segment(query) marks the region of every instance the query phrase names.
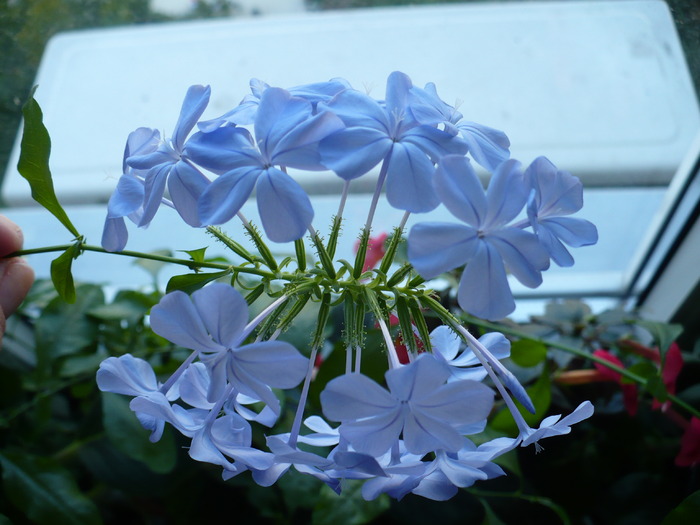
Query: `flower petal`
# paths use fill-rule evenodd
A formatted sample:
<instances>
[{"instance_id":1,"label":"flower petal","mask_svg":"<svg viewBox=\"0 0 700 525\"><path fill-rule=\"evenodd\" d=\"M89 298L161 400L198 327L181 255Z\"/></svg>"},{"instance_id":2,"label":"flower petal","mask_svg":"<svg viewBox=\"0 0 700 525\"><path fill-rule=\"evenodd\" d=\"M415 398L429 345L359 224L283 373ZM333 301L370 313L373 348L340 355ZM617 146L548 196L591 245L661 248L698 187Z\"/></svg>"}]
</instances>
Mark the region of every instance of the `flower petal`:
<instances>
[{"instance_id":1,"label":"flower petal","mask_svg":"<svg viewBox=\"0 0 700 525\"><path fill-rule=\"evenodd\" d=\"M208 225L225 223L237 213L250 196L261 173L260 168L252 168L245 167L235 169L222 175L211 183L203 192L198 203L198 211L201 222Z\"/></svg>"},{"instance_id":2,"label":"flower petal","mask_svg":"<svg viewBox=\"0 0 700 525\"><path fill-rule=\"evenodd\" d=\"M230 348L237 346L241 343L240 338L249 316L247 303L241 294L232 287L223 283L213 283L195 292L191 296L199 316L213 340L225 347Z\"/></svg>"},{"instance_id":3,"label":"flower petal","mask_svg":"<svg viewBox=\"0 0 700 525\"><path fill-rule=\"evenodd\" d=\"M211 90L209 86L193 85L188 90L185 97L178 120L174 129L172 140L174 146L176 150L181 152L186 138L204 111L209 101Z\"/></svg>"},{"instance_id":4,"label":"flower petal","mask_svg":"<svg viewBox=\"0 0 700 525\"><path fill-rule=\"evenodd\" d=\"M264 230L269 239L275 242L290 242L303 237L312 221L314 213L309 197L297 182L284 172L271 167L260 176L257 186L257 204Z\"/></svg>"},{"instance_id":5,"label":"flower petal","mask_svg":"<svg viewBox=\"0 0 700 525\"><path fill-rule=\"evenodd\" d=\"M433 186L433 178L435 171L433 164L422 150L413 144L396 142L393 146L388 161L388 166L386 182L386 194L388 202L395 208L415 213L424 213L434 209L439 205L439 200Z\"/></svg>"},{"instance_id":6,"label":"flower petal","mask_svg":"<svg viewBox=\"0 0 700 525\"><path fill-rule=\"evenodd\" d=\"M180 291L175 291L164 296L151 310L150 321L153 331L159 335L178 345L191 349L200 351L219 352L225 348L212 340L197 310L187 294Z\"/></svg>"},{"instance_id":7,"label":"flower petal","mask_svg":"<svg viewBox=\"0 0 700 525\"><path fill-rule=\"evenodd\" d=\"M471 259L474 255L479 243L476 230L465 225L452 223L419 223L414 225L410 231L408 239L408 257L410 262L423 278L430 279L450 270L463 265Z\"/></svg>"}]
</instances>

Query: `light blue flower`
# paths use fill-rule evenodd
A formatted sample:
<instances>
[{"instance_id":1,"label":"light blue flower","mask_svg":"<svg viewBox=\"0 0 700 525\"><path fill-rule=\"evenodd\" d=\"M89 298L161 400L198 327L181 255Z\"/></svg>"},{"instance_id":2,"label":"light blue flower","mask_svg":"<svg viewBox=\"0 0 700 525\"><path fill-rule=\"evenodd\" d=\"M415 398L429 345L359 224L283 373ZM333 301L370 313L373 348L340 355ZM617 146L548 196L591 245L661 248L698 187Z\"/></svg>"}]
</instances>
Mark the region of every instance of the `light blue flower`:
<instances>
[{"instance_id":1,"label":"light blue flower","mask_svg":"<svg viewBox=\"0 0 700 525\"><path fill-rule=\"evenodd\" d=\"M559 170L546 157L537 157L524 172L524 179L531 189L527 205L527 213L531 226L555 263L562 267L571 267L575 261L564 245L578 247L595 244L599 238L595 225L584 219L567 217L583 208L583 188L579 179L567 172Z\"/></svg>"},{"instance_id":2,"label":"light blue flower","mask_svg":"<svg viewBox=\"0 0 700 525\"><path fill-rule=\"evenodd\" d=\"M133 357L130 353L119 357L109 357L101 363L96 375L97 384L101 391L113 393L147 399L156 399L169 407L171 401L178 398L178 389L175 385L166 395L160 392L160 385L150 364L142 359ZM159 414L155 415L149 411L141 409L138 405L131 407L142 426L151 432L150 439L154 443L160 439L164 430L164 423L168 420Z\"/></svg>"},{"instance_id":3,"label":"light blue flower","mask_svg":"<svg viewBox=\"0 0 700 525\"><path fill-rule=\"evenodd\" d=\"M266 341L243 345L244 329L248 320L248 307L244 298L231 286L221 283L214 283L193 293L191 298L181 291L173 292L164 296L158 304L152 308L150 320L153 331L178 345L198 351L200 358L210 371L211 381L207 397L210 402L220 398L229 383L240 393L264 401L276 415L281 411L279 401L272 391L272 388L290 389L299 384L306 374L308 360L304 357L289 343L280 341Z\"/></svg>"},{"instance_id":4,"label":"light blue flower","mask_svg":"<svg viewBox=\"0 0 700 525\"><path fill-rule=\"evenodd\" d=\"M345 374L329 382L321 395L323 413L329 420L341 422L340 436L348 441L354 450L377 457L395 445L402 434L408 452L421 454L438 449L457 451L463 443L458 428L485 420L493 404L493 393L488 387L473 381L446 382L450 375L448 367L430 354L422 354L413 363L388 371L385 375L388 391L367 377L358 373Z\"/></svg>"},{"instance_id":5,"label":"light blue flower","mask_svg":"<svg viewBox=\"0 0 700 525\"><path fill-rule=\"evenodd\" d=\"M204 224L220 224L226 222L236 214L255 188L257 204L264 230L273 242L287 242L302 238L311 223L314 214L310 200L299 184L284 171L286 167L308 170L323 170L317 147L320 140L343 127L343 123L334 115L328 112L314 114L311 102L292 95L280 88L268 88L262 93L255 117L255 139L246 128L224 126L207 133L200 132L194 135L188 145L188 152L198 164L220 175L202 194L198 204L199 216Z\"/></svg>"},{"instance_id":6,"label":"light blue flower","mask_svg":"<svg viewBox=\"0 0 700 525\"><path fill-rule=\"evenodd\" d=\"M105 223L101 243L104 248L111 252L123 250L128 240L128 231L123 218L127 217L136 224L140 223L143 216L144 190L146 170L138 170L131 167L125 161L133 155L140 155L154 152L160 143L160 133L156 130L148 128L139 128L128 135L123 158L122 175L119 180L116 188L109 200L107 217Z\"/></svg>"},{"instance_id":7,"label":"light blue flower","mask_svg":"<svg viewBox=\"0 0 700 525\"><path fill-rule=\"evenodd\" d=\"M539 440L549 437L565 435L571 432L571 426L579 422L592 416L594 408L590 401L584 401L570 414L563 418L559 415L549 416L542 421L538 429L526 428L522 428L519 437L522 441L522 446L527 446L534 443L537 451L542 450Z\"/></svg>"},{"instance_id":8,"label":"light blue flower","mask_svg":"<svg viewBox=\"0 0 700 525\"><path fill-rule=\"evenodd\" d=\"M451 375L448 381L463 380L467 379L477 381L481 381L486 377L487 373L475 354L467 346L460 354L460 350L464 345L458 335L446 325L437 326L431 333L430 337L434 355L439 359L443 360L450 367ZM482 335L479 340L495 359L506 359L510 354L510 342L500 333L493 332Z\"/></svg>"},{"instance_id":9,"label":"light blue flower","mask_svg":"<svg viewBox=\"0 0 700 525\"><path fill-rule=\"evenodd\" d=\"M477 448L470 440L465 438L462 448L455 453L449 453L443 450L436 451L435 458L427 468L426 473L412 493L437 501L446 501L455 495L459 488L469 487L479 480L491 479L506 474L501 468L491 460L517 446L517 440L506 438L499 438L483 444Z\"/></svg>"},{"instance_id":10,"label":"light blue flower","mask_svg":"<svg viewBox=\"0 0 700 525\"><path fill-rule=\"evenodd\" d=\"M268 447L274 456L274 463L266 469L252 469L252 477L257 484L267 487L272 485L293 466L299 472L310 475L322 481L338 494L340 493L340 480L336 479L324 472L324 469L330 468L334 464L331 460L310 452L303 451L295 447L290 446L286 441L290 434L278 435L268 436L266 440Z\"/></svg>"},{"instance_id":11,"label":"light blue flower","mask_svg":"<svg viewBox=\"0 0 700 525\"><path fill-rule=\"evenodd\" d=\"M515 304L507 279L507 270L528 287L537 287L542 281L541 271L549 266L549 256L535 235L508 224L523 210L527 195L517 161L509 160L498 166L485 193L469 161L465 157L450 155L442 160L436 173L435 186L438 194L448 210L465 224L445 223L419 223L413 226L408 236L408 258L415 268L424 278L429 279L465 264L458 290L458 302L465 311L482 318L494 320L503 318L514 310Z\"/></svg>"},{"instance_id":12,"label":"light blue flower","mask_svg":"<svg viewBox=\"0 0 700 525\"><path fill-rule=\"evenodd\" d=\"M468 154L480 165L492 173L499 164L510 157L510 141L504 132L478 123L463 120L463 115L454 107L446 103L438 96L436 87L434 83L428 83L423 90L413 85L410 91L410 110L415 119L422 124L439 125L444 125L447 130L455 134L460 133L468 147Z\"/></svg>"},{"instance_id":13,"label":"light blue flower","mask_svg":"<svg viewBox=\"0 0 700 525\"><path fill-rule=\"evenodd\" d=\"M439 202L431 182L435 171L434 163L443 156L450 153L466 153L466 145L456 134L438 129L435 125L422 124L413 117L409 107L409 93L412 85L408 75L394 71L387 80L386 99L383 105L357 90L344 90L324 106L338 115L348 127L331 135L320 143L320 150L323 163L343 179L352 180L366 173L382 161L387 162L386 181L387 200L393 207L412 212L426 212L435 208Z\"/></svg>"},{"instance_id":14,"label":"light blue flower","mask_svg":"<svg viewBox=\"0 0 700 525\"><path fill-rule=\"evenodd\" d=\"M197 200L210 181L187 158L185 141L208 104L210 93L209 86L194 85L188 89L172 137L169 141L161 141L154 151L135 151L126 159L126 163L132 168L146 172L144 186L143 214L139 222L139 226L147 226L151 222L163 199L167 186L173 206L188 225L197 227L202 225L197 213Z\"/></svg>"},{"instance_id":15,"label":"light blue flower","mask_svg":"<svg viewBox=\"0 0 700 525\"><path fill-rule=\"evenodd\" d=\"M251 79L250 84L251 93L245 96L239 105L220 117L208 121L200 122L197 127L205 133L230 124L239 125L249 125L255 123L255 118L263 92L272 86L258 79ZM318 103L329 100L338 93L352 86L344 79L336 78L326 82L320 82L302 85L286 89L292 96L303 98L311 103L314 111Z\"/></svg>"}]
</instances>

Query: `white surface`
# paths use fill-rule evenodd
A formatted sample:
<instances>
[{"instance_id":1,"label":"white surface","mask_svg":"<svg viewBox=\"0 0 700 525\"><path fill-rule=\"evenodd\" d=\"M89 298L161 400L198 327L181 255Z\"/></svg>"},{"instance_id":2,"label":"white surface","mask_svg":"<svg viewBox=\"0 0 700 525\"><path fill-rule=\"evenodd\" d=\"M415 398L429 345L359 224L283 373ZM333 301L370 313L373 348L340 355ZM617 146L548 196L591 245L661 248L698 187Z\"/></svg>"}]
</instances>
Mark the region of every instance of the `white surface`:
<instances>
[{"instance_id":1,"label":"white surface","mask_svg":"<svg viewBox=\"0 0 700 525\"><path fill-rule=\"evenodd\" d=\"M433 80L445 101L463 100L460 109L468 119L503 129L511 137L513 156L527 163L544 153L560 167L582 177L588 185L667 184L699 126L698 107L668 8L657 0L435 6L365 10L177 24L70 33L53 38L41 64L37 93L53 143L51 162L57 194L90 244L99 244L107 199L119 176L124 142L129 132L140 126L158 127L168 136L174 126L186 88L195 82L212 84L212 99L204 119L224 113L248 92L248 80L254 75L274 85L289 86L341 76L381 98L387 74L396 69L407 72L418 86ZM628 266L663 197L664 186L649 188L587 188L582 216L597 224L601 238L597 246L572 250L577 263L573 268L548 270L543 286L534 291L514 283L515 294L526 297L579 293L615 296L625 288ZM27 248L66 243L72 239L50 214L33 206L27 183L10 168L2 191L12 207L1 211L24 228ZM212 243L212 254L221 253L203 232L187 228L171 210L161 210L148 231L132 231L127 250L194 249ZM75 262L76 279L126 286L149 286L150 278L125 258L87 253ZM367 196L354 195L349 203L342 256L351 257L351 246L366 216ZM337 205L337 196L312 196L316 212L315 228L325 232ZM324 172L301 180L310 189L323 192L341 187L338 177ZM376 216L375 231L389 230L403 214L385 205ZM52 255L31 257L39 276L47 276ZM164 272L162 284L172 275L182 271L174 268ZM240 236L241 228L233 223L225 229ZM254 204L247 205L245 214L256 216ZM437 211L437 218L450 220L445 211ZM355 188L372 186L361 178Z\"/></svg>"},{"instance_id":2,"label":"white surface","mask_svg":"<svg viewBox=\"0 0 700 525\"><path fill-rule=\"evenodd\" d=\"M460 107L466 118L506 131L512 141L512 155L526 163L541 154L592 184L668 183L700 123L698 108L668 7L657 0L611 0L594 2L503 3L389 8L170 24L67 33L52 38L41 63L36 96L42 106L53 143L51 162L57 193L64 203L105 202L120 175L122 149L128 133L139 126L157 127L170 136L187 86L197 83L212 85L212 100L203 118L216 117L231 108L247 93L251 76L285 87L342 76L358 87L366 87L382 98L386 77L393 69L407 72L418 86L433 80L445 101L463 101ZM27 186L15 171L18 150L14 148L2 194L10 205L32 205ZM329 174L314 174L301 179L309 186L323 179L332 184L337 179Z\"/></svg>"}]
</instances>

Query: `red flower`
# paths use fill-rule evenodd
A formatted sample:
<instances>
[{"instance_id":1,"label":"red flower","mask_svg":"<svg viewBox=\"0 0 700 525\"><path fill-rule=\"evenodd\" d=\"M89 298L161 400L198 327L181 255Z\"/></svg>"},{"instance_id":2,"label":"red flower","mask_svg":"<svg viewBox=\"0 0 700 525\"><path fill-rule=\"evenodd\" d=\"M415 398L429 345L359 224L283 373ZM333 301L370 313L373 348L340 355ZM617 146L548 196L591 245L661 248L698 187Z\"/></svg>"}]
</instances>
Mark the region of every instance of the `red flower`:
<instances>
[{"instance_id":1,"label":"red flower","mask_svg":"<svg viewBox=\"0 0 700 525\"><path fill-rule=\"evenodd\" d=\"M621 385L624 405L628 413L632 416L636 414L638 407L638 402L637 387L635 384L623 383L621 373L611 369L600 363L594 361L594 366L603 377L609 381L617 382ZM603 349L598 349L592 354L611 363L621 368L625 368L620 359Z\"/></svg>"},{"instance_id":2,"label":"red flower","mask_svg":"<svg viewBox=\"0 0 700 525\"><path fill-rule=\"evenodd\" d=\"M668 394L675 395L676 391L676 382L684 363L680 349L674 341L669 348L665 358L664 366L661 375ZM651 408L665 410L670 406L670 401L661 403L655 399L654 400ZM659 359L657 363L661 360Z\"/></svg>"},{"instance_id":3,"label":"red flower","mask_svg":"<svg viewBox=\"0 0 700 525\"><path fill-rule=\"evenodd\" d=\"M369 237L367 250L362 272L365 272L375 267L384 256L386 252L385 243L388 237L388 233L382 233L378 235L370 238ZM357 252L359 245L359 240L355 242L354 251Z\"/></svg>"},{"instance_id":4,"label":"red flower","mask_svg":"<svg viewBox=\"0 0 700 525\"><path fill-rule=\"evenodd\" d=\"M681 449L675 460L675 465L682 467L692 466L696 464L700 463L700 418L692 417L689 424L684 433L681 439Z\"/></svg>"}]
</instances>

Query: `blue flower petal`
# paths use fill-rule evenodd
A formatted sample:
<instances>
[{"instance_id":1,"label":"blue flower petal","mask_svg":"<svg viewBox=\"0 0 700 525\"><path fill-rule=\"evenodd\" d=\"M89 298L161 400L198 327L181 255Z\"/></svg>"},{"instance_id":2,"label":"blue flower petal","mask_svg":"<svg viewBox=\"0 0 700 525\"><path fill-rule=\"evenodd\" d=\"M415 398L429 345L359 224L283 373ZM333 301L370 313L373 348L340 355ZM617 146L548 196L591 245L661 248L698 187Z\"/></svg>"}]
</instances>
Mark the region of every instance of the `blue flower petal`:
<instances>
[{"instance_id":1,"label":"blue flower petal","mask_svg":"<svg viewBox=\"0 0 700 525\"><path fill-rule=\"evenodd\" d=\"M390 154L386 182L386 193L389 204L395 208L415 213L421 213L431 211L438 206L439 200L433 186L433 179L435 168L424 152L414 145L409 143L395 143Z\"/></svg>"},{"instance_id":2,"label":"blue flower petal","mask_svg":"<svg viewBox=\"0 0 700 525\"><path fill-rule=\"evenodd\" d=\"M510 142L505 133L501 131L473 122L464 121L456 124L468 146L470 156L480 165L485 168L490 172L494 172L499 164L510 158Z\"/></svg>"},{"instance_id":3,"label":"blue flower petal","mask_svg":"<svg viewBox=\"0 0 700 525\"><path fill-rule=\"evenodd\" d=\"M344 128L343 122L331 112L324 112L311 117L290 129L288 133L279 139L278 143L274 145L274 150L271 161L276 165L308 170L323 170L327 168L322 164L318 146L320 141L329 135Z\"/></svg>"},{"instance_id":4,"label":"blue flower petal","mask_svg":"<svg viewBox=\"0 0 700 525\"><path fill-rule=\"evenodd\" d=\"M182 151L185 139L201 116L208 104L211 91L209 86L195 85L189 88L184 99L180 114L173 133L172 140L174 146L177 151Z\"/></svg>"},{"instance_id":5,"label":"blue flower petal","mask_svg":"<svg viewBox=\"0 0 700 525\"><path fill-rule=\"evenodd\" d=\"M195 163L215 173L220 174L242 167L257 166L263 167L263 161L252 136L247 129L227 126L208 133L197 133L190 138L185 147L185 154Z\"/></svg>"},{"instance_id":6,"label":"blue flower petal","mask_svg":"<svg viewBox=\"0 0 700 525\"><path fill-rule=\"evenodd\" d=\"M158 383L154 372L150 364L142 359L136 358L129 354L118 357L109 357L101 363L96 375L97 383L101 391L133 396L137 396L155 392L158 388Z\"/></svg>"},{"instance_id":7,"label":"blue flower petal","mask_svg":"<svg viewBox=\"0 0 700 525\"><path fill-rule=\"evenodd\" d=\"M370 418L346 422L340 425L340 435L349 442L356 451L376 457L390 450L398 440L404 425L407 409L404 405L397 405L392 409L381 412Z\"/></svg>"},{"instance_id":8,"label":"blue flower petal","mask_svg":"<svg viewBox=\"0 0 700 525\"><path fill-rule=\"evenodd\" d=\"M474 256L464 270L458 290L458 303L463 310L475 316L490 320L501 320L515 309L515 303L508 283L504 263L496 248L482 241L478 245Z\"/></svg>"},{"instance_id":9,"label":"blue flower petal","mask_svg":"<svg viewBox=\"0 0 700 525\"><path fill-rule=\"evenodd\" d=\"M391 149L393 143L386 133L376 129L363 127L353 127L344 129L330 135L319 143L319 152L322 164L345 180L351 180L365 174L379 163Z\"/></svg>"},{"instance_id":10,"label":"blue flower petal","mask_svg":"<svg viewBox=\"0 0 700 525\"><path fill-rule=\"evenodd\" d=\"M534 234L514 228L506 228L491 233L488 237L488 242L497 249L507 268L522 284L531 288L539 286L542 282L541 271L546 269L549 265L549 255Z\"/></svg>"},{"instance_id":11,"label":"blue flower petal","mask_svg":"<svg viewBox=\"0 0 700 525\"><path fill-rule=\"evenodd\" d=\"M488 214L483 224L484 229L500 228L518 216L526 204L528 196L528 191L523 181L520 161L510 159L499 165L494 172L487 189L486 195L488 210Z\"/></svg>"},{"instance_id":12,"label":"blue flower petal","mask_svg":"<svg viewBox=\"0 0 700 525\"><path fill-rule=\"evenodd\" d=\"M243 346L234 350L235 366L243 370L252 377L265 384L275 388L289 389L298 385L305 377L308 367L308 359L301 355L295 347L285 341L264 341Z\"/></svg>"},{"instance_id":13,"label":"blue flower petal","mask_svg":"<svg viewBox=\"0 0 700 525\"><path fill-rule=\"evenodd\" d=\"M149 225L156 213L163 199L166 184L172 165L167 163L163 163L155 166L149 170L146 176L145 182L144 205L143 203L144 211L138 226L143 227Z\"/></svg>"},{"instance_id":14,"label":"blue flower petal","mask_svg":"<svg viewBox=\"0 0 700 525\"><path fill-rule=\"evenodd\" d=\"M121 217L112 219L106 218L104 226L101 241L102 247L109 252L118 252L124 249L128 240L128 231L126 227L124 219Z\"/></svg>"},{"instance_id":15,"label":"blue flower petal","mask_svg":"<svg viewBox=\"0 0 700 525\"><path fill-rule=\"evenodd\" d=\"M222 175L211 183L204 191L199 199L198 208L199 217L202 223L208 225L225 223L235 215L245 203L250 196L261 173L260 168L241 167Z\"/></svg>"},{"instance_id":16,"label":"blue flower petal","mask_svg":"<svg viewBox=\"0 0 700 525\"><path fill-rule=\"evenodd\" d=\"M197 310L187 294L180 291L175 291L164 296L151 310L150 321L153 331L159 335L178 345L195 350L214 352L222 351L223 347L212 340Z\"/></svg>"},{"instance_id":17,"label":"blue flower petal","mask_svg":"<svg viewBox=\"0 0 700 525\"><path fill-rule=\"evenodd\" d=\"M174 207L186 224L194 227L198 227L202 226L199 216L198 209L198 202L200 197L211 182L201 172L184 162L179 162L173 166L168 177L168 185L169 195Z\"/></svg>"},{"instance_id":18,"label":"blue flower petal","mask_svg":"<svg viewBox=\"0 0 700 525\"><path fill-rule=\"evenodd\" d=\"M479 241L476 230L465 225L452 223L418 223L413 226L409 233L408 242L408 259L422 277L430 279L464 264L473 257Z\"/></svg>"},{"instance_id":19,"label":"blue flower petal","mask_svg":"<svg viewBox=\"0 0 700 525\"><path fill-rule=\"evenodd\" d=\"M241 294L229 285L222 283L214 283L194 292L191 297L198 314L207 330L214 340L224 346L230 348L235 347L242 343L241 338L242 332L248 321L249 316L247 303Z\"/></svg>"},{"instance_id":20,"label":"blue flower petal","mask_svg":"<svg viewBox=\"0 0 700 525\"><path fill-rule=\"evenodd\" d=\"M289 242L303 237L312 221L314 214L309 197L297 182L285 173L274 168L270 168L260 176L257 186L257 202L262 224L268 238L275 242Z\"/></svg>"},{"instance_id":21,"label":"blue flower petal","mask_svg":"<svg viewBox=\"0 0 700 525\"><path fill-rule=\"evenodd\" d=\"M327 419L334 421L345 421L363 418L371 417L377 414L395 409L397 405L396 399L377 383L362 374L347 374L330 380L321 394L321 400L323 412Z\"/></svg>"},{"instance_id":22,"label":"blue flower petal","mask_svg":"<svg viewBox=\"0 0 700 525\"><path fill-rule=\"evenodd\" d=\"M435 179L435 189L442 202L455 217L476 228L480 228L486 219L488 211L486 197L482 185L470 163L466 157L457 155L450 155L442 159L437 169Z\"/></svg>"}]
</instances>

